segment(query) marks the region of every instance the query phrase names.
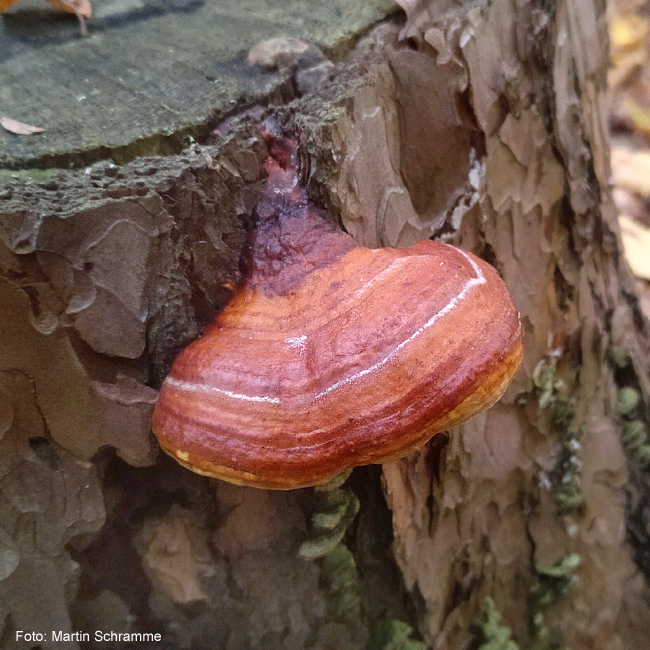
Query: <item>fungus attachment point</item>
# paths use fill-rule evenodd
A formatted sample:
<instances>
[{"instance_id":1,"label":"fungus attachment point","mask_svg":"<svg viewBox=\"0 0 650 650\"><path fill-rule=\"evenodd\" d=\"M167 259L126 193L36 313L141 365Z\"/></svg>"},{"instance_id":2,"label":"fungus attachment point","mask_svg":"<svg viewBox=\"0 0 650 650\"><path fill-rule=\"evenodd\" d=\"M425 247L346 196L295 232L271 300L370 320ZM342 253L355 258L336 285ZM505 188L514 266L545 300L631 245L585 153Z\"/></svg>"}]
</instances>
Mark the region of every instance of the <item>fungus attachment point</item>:
<instances>
[{"instance_id":1,"label":"fungus attachment point","mask_svg":"<svg viewBox=\"0 0 650 650\"><path fill-rule=\"evenodd\" d=\"M257 209L257 228L251 241L250 276L200 339L188 346L178 357L163 384L153 417L153 430L164 450L192 471L238 484L275 489L290 489L322 484L354 466L391 461L412 452L433 436L487 408L501 397L521 362L522 334L519 316L501 279L491 266L470 253L428 239L406 249L369 249L357 246L350 236L333 228L310 203L296 176L296 144L268 128L265 133L269 148L267 187Z\"/></svg>"}]
</instances>

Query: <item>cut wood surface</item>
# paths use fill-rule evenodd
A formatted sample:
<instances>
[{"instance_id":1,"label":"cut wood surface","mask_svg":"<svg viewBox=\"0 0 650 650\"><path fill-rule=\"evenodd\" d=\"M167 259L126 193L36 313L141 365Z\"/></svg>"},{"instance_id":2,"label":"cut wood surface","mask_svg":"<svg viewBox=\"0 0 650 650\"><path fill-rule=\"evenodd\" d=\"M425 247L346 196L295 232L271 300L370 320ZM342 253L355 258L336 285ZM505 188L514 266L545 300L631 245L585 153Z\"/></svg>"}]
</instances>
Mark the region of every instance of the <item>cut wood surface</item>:
<instances>
[{"instance_id":1,"label":"cut wood surface","mask_svg":"<svg viewBox=\"0 0 650 650\"><path fill-rule=\"evenodd\" d=\"M81 37L76 17L58 12L47 4L28 0L15 4L7 14L0 16L0 115L46 129L39 137L22 138L0 131L0 168L82 165L111 155L118 162L139 155L176 152L191 142L190 137L203 137L225 114L281 91L289 74L246 65L247 50L262 40L289 35L319 47L333 59L340 58L370 26L396 9L391 0L312 2L308 0L289 0L284 2L209 0L179 0L172 2L153 0L100 0L94 4L86 38Z\"/></svg>"}]
</instances>

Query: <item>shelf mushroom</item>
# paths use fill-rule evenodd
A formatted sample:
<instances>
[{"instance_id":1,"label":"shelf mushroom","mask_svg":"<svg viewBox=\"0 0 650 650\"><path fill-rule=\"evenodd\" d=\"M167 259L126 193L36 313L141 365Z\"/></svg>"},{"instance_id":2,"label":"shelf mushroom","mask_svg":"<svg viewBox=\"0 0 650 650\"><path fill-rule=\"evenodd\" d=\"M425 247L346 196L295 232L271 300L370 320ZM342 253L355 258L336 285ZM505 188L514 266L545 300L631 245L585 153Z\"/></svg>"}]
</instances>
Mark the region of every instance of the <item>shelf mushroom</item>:
<instances>
[{"instance_id":1,"label":"shelf mushroom","mask_svg":"<svg viewBox=\"0 0 650 650\"><path fill-rule=\"evenodd\" d=\"M367 249L324 219L298 184L295 142L267 132L270 154L266 162L268 184L257 209L257 227L251 244L250 275L202 337L181 352L163 384L153 417L153 430L163 449L180 463L195 472L237 484L273 489L292 489L326 483L345 470L361 465L387 462L411 453L435 434L464 421L498 401L513 377L522 358L522 329L518 313L505 286L493 267L470 253L448 245L427 240L405 249Z\"/></svg>"}]
</instances>

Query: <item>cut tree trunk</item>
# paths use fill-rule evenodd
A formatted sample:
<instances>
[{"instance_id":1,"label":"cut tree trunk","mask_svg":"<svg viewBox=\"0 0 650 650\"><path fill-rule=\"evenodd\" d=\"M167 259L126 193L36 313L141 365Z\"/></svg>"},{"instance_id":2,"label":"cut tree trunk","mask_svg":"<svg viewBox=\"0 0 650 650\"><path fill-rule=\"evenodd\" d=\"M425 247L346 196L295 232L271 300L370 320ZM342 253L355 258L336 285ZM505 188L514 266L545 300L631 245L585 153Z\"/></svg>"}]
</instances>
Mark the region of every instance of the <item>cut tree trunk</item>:
<instances>
[{"instance_id":1,"label":"cut tree trunk","mask_svg":"<svg viewBox=\"0 0 650 650\"><path fill-rule=\"evenodd\" d=\"M66 15L29 24L29 8L5 17L0 38L9 43L0 62L0 113L47 129L41 136L0 135L0 233L0 637L3 648L121 648L123 641L97 640L94 634L161 634L162 641L138 641L133 647L260 649L326 648L645 649L650 631L650 433L650 332L637 304L608 190L609 162L603 111L607 57L604 3L521 0L467 3L404 0L406 18L387 3L330 3L331 12L307 2L271 3L249 1L228 13L217 3L143 6L118 19L100 11L87 39L76 40ZM234 486L192 474L161 454L150 432L151 405L174 357L223 308L242 275L240 263L264 179L260 122L271 113L300 143L302 177L311 198L365 246L404 246L431 236L471 250L496 266L520 310L525 330L525 362L504 398L488 412L433 440L413 456L384 466L360 468L336 491L272 492ZM260 40L278 35L299 37L313 45L306 56L272 71L245 67L246 50ZM72 85L61 110L35 97L56 97L59 73ZM97 111L87 110L86 78L95 80ZM332 511L341 506L329 530L315 514ZM218 13L221 42L206 28ZM131 52L135 16L143 35ZM27 643L17 632L43 634Z\"/></svg>"}]
</instances>

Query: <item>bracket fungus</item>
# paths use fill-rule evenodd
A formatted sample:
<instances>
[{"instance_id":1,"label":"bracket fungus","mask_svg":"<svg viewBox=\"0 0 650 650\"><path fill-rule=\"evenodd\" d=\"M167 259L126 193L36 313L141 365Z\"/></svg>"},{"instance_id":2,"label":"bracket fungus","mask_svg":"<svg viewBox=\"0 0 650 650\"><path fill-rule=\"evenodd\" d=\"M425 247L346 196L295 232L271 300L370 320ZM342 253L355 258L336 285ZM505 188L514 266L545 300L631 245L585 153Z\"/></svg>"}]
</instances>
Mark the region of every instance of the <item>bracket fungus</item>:
<instances>
[{"instance_id":1,"label":"bracket fungus","mask_svg":"<svg viewBox=\"0 0 650 650\"><path fill-rule=\"evenodd\" d=\"M436 434L469 418L498 401L515 374L522 357L522 331L519 314L495 268L468 252L427 239L405 249L370 249L358 246L350 236L332 226L310 202L297 180L296 143L273 133L268 125L265 134L271 152L266 162L267 186L257 209L257 227L251 240L249 277L201 337L181 352L164 382L153 414L153 430L164 450L192 471L238 484L274 489L292 489L325 483L348 468L390 461L410 453Z\"/></svg>"}]
</instances>

